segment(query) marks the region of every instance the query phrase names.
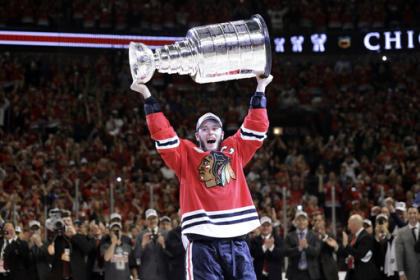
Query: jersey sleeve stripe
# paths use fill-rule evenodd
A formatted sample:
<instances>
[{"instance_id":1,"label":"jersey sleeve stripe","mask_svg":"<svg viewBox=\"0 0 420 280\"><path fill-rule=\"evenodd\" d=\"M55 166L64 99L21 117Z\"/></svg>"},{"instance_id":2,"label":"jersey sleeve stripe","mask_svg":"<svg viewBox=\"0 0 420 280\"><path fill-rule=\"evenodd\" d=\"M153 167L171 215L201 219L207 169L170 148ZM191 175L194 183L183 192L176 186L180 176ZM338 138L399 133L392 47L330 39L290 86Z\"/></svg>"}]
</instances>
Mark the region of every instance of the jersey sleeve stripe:
<instances>
[{"instance_id":1,"label":"jersey sleeve stripe","mask_svg":"<svg viewBox=\"0 0 420 280\"><path fill-rule=\"evenodd\" d=\"M240 134L242 139L245 140L254 140L262 142L267 137L265 133L264 132L262 136L260 133L256 134L255 131L249 132L251 130L246 131L242 128L241 127Z\"/></svg>"},{"instance_id":2,"label":"jersey sleeve stripe","mask_svg":"<svg viewBox=\"0 0 420 280\"><path fill-rule=\"evenodd\" d=\"M246 126L242 125L241 128L241 129L244 133L256 135L256 136L260 136L264 137L266 136L266 132L265 131L261 132L261 131L252 130L244 127Z\"/></svg>"},{"instance_id":3,"label":"jersey sleeve stripe","mask_svg":"<svg viewBox=\"0 0 420 280\"><path fill-rule=\"evenodd\" d=\"M175 137L156 141L155 144L157 149L168 149L178 147L180 142L178 137L177 136Z\"/></svg>"}]
</instances>

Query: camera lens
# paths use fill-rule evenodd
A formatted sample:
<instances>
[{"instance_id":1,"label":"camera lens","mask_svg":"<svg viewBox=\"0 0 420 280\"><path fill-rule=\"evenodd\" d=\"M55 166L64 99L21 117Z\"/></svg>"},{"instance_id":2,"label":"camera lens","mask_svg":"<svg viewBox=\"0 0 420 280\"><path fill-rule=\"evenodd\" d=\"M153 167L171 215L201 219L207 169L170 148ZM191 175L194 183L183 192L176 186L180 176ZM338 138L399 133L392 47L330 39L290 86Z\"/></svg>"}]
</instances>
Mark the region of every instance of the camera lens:
<instances>
[{"instance_id":1,"label":"camera lens","mask_svg":"<svg viewBox=\"0 0 420 280\"><path fill-rule=\"evenodd\" d=\"M54 224L54 228L56 231L63 230L65 226L63 222L60 220L58 221Z\"/></svg>"}]
</instances>

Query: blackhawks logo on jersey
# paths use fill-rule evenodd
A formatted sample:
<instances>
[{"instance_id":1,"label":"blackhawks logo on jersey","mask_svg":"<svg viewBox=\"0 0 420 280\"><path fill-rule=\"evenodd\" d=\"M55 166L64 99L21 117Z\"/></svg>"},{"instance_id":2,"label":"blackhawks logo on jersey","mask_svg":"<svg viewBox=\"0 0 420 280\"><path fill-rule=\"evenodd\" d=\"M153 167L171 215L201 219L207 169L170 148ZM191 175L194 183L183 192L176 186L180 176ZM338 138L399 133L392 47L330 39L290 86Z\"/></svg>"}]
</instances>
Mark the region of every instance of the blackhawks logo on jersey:
<instances>
[{"instance_id":1,"label":"blackhawks logo on jersey","mask_svg":"<svg viewBox=\"0 0 420 280\"><path fill-rule=\"evenodd\" d=\"M203 158L198 168L199 174L199 180L205 183L206 187L209 188L216 186L221 186L223 187L230 182L231 179L236 179L236 175L232 168L230 164L231 159L222 153L220 152L215 152L211 151L210 154Z\"/></svg>"}]
</instances>

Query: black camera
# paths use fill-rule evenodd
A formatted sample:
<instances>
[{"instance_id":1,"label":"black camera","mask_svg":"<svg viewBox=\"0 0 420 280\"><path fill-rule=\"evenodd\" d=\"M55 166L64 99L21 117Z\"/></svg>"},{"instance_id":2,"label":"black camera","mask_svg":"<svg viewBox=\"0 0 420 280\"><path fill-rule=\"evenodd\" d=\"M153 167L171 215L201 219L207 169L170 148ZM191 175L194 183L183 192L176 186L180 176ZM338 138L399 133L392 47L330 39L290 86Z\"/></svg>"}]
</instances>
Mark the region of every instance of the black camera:
<instances>
[{"instance_id":1,"label":"black camera","mask_svg":"<svg viewBox=\"0 0 420 280\"><path fill-rule=\"evenodd\" d=\"M158 233L157 233L153 231L152 232L150 236L150 238L153 242L154 241L158 239Z\"/></svg>"},{"instance_id":2,"label":"black camera","mask_svg":"<svg viewBox=\"0 0 420 280\"><path fill-rule=\"evenodd\" d=\"M10 233L6 230L0 230L0 235L4 236L9 234Z\"/></svg>"},{"instance_id":3,"label":"black camera","mask_svg":"<svg viewBox=\"0 0 420 280\"><path fill-rule=\"evenodd\" d=\"M119 235L119 230L115 230L113 231L115 235L117 238L118 240L120 236Z\"/></svg>"},{"instance_id":4,"label":"black camera","mask_svg":"<svg viewBox=\"0 0 420 280\"><path fill-rule=\"evenodd\" d=\"M385 219L378 219L378 223L379 225L383 225L385 221Z\"/></svg>"},{"instance_id":5,"label":"black camera","mask_svg":"<svg viewBox=\"0 0 420 280\"><path fill-rule=\"evenodd\" d=\"M57 232L65 232L65 225L63 221L61 220L57 220L54 224L54 231Z\"/></svg>"},{"instance_id":6,"label":"black camera","mask_svg":"<svg viewBox=\"0 0 420 280\"><path fill-rule=\"evenodd\" d=\"M57 235L61 235L62 234L66 231L66 227L65 224L62 219L69 216L68 212L55 208L56 209L51 209L49 212L49 220L48 218L46 222L48 230L54 231Z\"/></svg>"}]
</instances>

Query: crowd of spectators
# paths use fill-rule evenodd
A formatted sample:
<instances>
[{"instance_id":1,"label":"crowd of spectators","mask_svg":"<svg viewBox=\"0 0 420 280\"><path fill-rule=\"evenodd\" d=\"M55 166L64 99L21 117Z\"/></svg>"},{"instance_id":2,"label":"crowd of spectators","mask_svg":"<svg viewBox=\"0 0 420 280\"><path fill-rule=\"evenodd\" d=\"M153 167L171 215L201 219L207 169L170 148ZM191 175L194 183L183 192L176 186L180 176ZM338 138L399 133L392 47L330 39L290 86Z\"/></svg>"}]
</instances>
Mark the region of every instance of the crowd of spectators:
<instances>
[{"instance_id":1,"label":"crowd of spectators","mask_svg":"<svg viewBox=\"0 0 420 280\"><path fill-rule=\"evenodd\" d=\"M136 234L127 230L120 214L112 212L106 225L101 221L72 218L70 210L50 209L45 229L37 220L32 220L23 228L0 219L0 279L5 280L73 280L109 280L113 279L156 280L186 280L184 264L186 255L182 238L180 225L175 227L168 216L160 217L155 209L147 209L144 214L145 220L143 230ZM417 262L420 251L420 213L418 207L411 206L407 208L405 202L396 202L391 196L383 200L382 206L372 205L368 216L354 208L345 228L342 224L333 230L327 222L324 213L318 209L309 215L299 207L293 210L293 222L285 237L282 237L283 226L276 216L274 207L270 216L261 216L261 226L255 229L245 237L253 260L253 266L257 279L282 280L284 271L288 280L314 279L319 280L339 280L346 273L346 279L360 279L358 276L368 268L368 280L379 280L418 279L420 272ZM44 229L48 236L42 237L41 229ZM286 256L289 264L284 268Z\"/></svg>"},{"instance_id":2,"label":"crowd of spectators","mask_svg":"<svg viewBox=\"0 0 420 280\"><path fill-rule=\"evenodd\" d=\"M127 228L136 233L142 229L144 209L152 207L176 222L178 206L178 182L173 172L167 168L157 153L146 127L141 98L129 90L130 78L126 56L122 53L111 53L87 56L4 53L1 56L0 121L0 214L5 219L14 220L23 227L34 218L44 223L44 207L66 209L88 220L106 221L111 210L110 185L114 191L114 210L124 216ZM279 111L284 123L291 109L309 113L304 120L304 126L292 129L284 127L284 135L271 135L246 168L247 180L259 212L271 215L271 208L276 209L278 217L283 217L282 206L285 198L290 210L302 204L308 213L319 210L325 211L327 218L331 218L333 187L338 221L342 224L354 208L368 216L372 204L379 203L387 195L410 206L419 202L420 181L419 136L419 102L418 79L419 65L415 56L399 56L390 61L345 61L342 57L333 63L305 64L280 63L274 58L273 73L275 80L267 92L268 107L271 122L275 124ZM240 126L248 107L248 97L253 91L255 81L251 79L203 85L193 83L188 76L156 74L151 84L168 117L174 125L179 136L194 141L194 123L201 114L212 111L222 117L227 135L234 133ZM287 97L296 101L285 103ZM283 186L288 191L283 197Z\"/></svg>"},{"instance_id":3,"label":"crowd of spectators","mask_svg":"<svg viewBox=\"0 0 420 280\"><path fill-rule=\"evenodd\" d=\"M154 34L179 32L180 36L184 35L187 28L208 23L214 23L249 18L250 14L260 13L267 21L273 33L305 29L321 31L339 29L349 30L353 29L364 30L368 28L399 27L419 26L419 20L416 16L420 8L418 1L396 0L364 1L322 0L310 1L306 0L292 1L266 0L262 1L248 0L213 1L207 0L198 2L193 0L171 1L156 0L152 1L140 0L123 1L109 0L97 0L88 2L80 0L41 1L35 0L21 0L17 1L0 1L0 28L17 27L49 31L52 29L64 31L125 32L129 33Z\"/></svg>"}]
</instances>

